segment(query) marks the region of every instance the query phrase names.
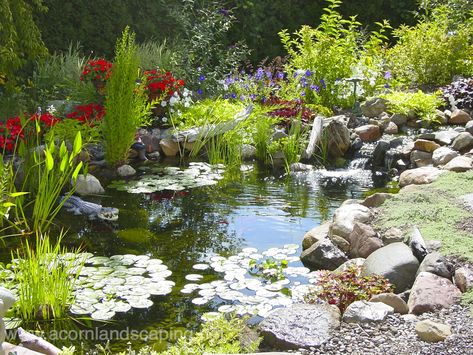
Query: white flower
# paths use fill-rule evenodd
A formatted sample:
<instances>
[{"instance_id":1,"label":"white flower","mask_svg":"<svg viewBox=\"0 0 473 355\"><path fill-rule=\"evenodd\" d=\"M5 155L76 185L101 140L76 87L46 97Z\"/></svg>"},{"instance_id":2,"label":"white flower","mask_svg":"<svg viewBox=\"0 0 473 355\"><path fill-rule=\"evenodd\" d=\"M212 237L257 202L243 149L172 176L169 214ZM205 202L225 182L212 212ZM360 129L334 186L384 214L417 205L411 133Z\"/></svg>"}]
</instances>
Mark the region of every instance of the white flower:
<instances>
[{"instance_id":1,"label":"white flower","mask_svg":"<svg viewBox=\"0 0 473 355\"><path fill-rule=\"evenodd\" d=\"M175 103L179 101L175 96L172 96L169 101L170 106L174 106Z\"/></svg>"},{"instance_id":2,"label":"white flower","mask_svg":"<svg viewBox=\"0 0 473 355\"><path fill-rule=\"evenodd\" d=\"M57 111L55 107L53 107L55 106L51 104L47 109L47 112L51 114L52 115L54 115Z\"/></svg>"},{"instance_id":3,"label":"white flower","mask_svg":"<svg viewBox=\"0 0 473 355\"><path fill-rule=\"evenodd\" d=\"M184 107L188 108L189 106L190 108L190 104L187 100L185 103L184 101Z\"/></svg>"},{"instance_id":4,"label":"white flower","mask_svg":"<svg viewBox=\"0 0 473 355\"><path fill-rule=\"evenodd\" d=\"M163 118L161 119L163 123L166 123L168 119L166 118L168 117L163 116L165 117L161 117Z\"/></svg>"},{"instance_id":5,"label":"white flower","mask_svg":"<svg viewBox=\"0 0 473 355\"><path fill-rule=\"evenodd\" d=\"M164 99L162 102L161 100L161 105L162 107L166 107L167 105L167 103Z\"/></svg>"}]
</instances>

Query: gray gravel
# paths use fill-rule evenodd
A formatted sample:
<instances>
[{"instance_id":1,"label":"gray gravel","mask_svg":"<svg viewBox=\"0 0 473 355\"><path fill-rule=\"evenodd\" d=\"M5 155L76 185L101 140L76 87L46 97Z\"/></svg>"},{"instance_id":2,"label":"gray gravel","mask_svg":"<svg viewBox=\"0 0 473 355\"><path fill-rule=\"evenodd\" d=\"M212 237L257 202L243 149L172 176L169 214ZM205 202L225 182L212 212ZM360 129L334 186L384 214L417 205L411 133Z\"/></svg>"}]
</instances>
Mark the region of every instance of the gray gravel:
<instances>
[{"instance_id":1,"label":"gray gravel","mask_svg":"<svg viewBox=\"0 0 473 355\"><path fill-rule=\"evenodd\" d=\"M367 355L402 355L406 354L413 355L417 354L440 355L448 354L457 355L473 355L473 319L468 308L460 305L455 305L436 313L426 313L417 317L412 315L404 316L397 314L388 317L386 321L378 324L352 324L342 323L338 337L333 338L319 348L302 351L306 355L352 354ZM452 329L452 335L442 342L436 343L427 343L418 339L415 330L416 321L429 319L451 325Z\"/></svg>"}]
</instances>

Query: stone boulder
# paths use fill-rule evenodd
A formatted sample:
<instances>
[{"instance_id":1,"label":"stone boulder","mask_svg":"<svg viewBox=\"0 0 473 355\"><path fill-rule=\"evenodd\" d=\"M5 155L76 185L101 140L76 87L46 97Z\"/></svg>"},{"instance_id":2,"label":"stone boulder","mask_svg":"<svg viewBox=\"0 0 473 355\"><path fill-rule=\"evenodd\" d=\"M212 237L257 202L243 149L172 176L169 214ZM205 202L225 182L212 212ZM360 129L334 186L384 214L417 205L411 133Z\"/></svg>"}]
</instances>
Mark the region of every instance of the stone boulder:
<instances>
[{"instance_id":1,"label":"stone boulder","mask_svg":"<svg viewBox=\"0 0 473 355\"><path fill-rule=\"evenodd\" d=\"M463 125L467 123L467 122L471 120L471 116L466 112L460 109L455 109L452 113L449 119L449 123L452 124L459 125Z\"/></svg>"},{"instance_id":2,"label":"stone boulder","mask_svg":"<svg viewBox=\"0 0 473 355\"><path fill-rule=\"evenodd\" d=\"M473 148L473 135L467 132L462 132L455 138L452 144L452 147L454 150L462 152L470 149Z\"/></svg>"},{"instance_id":3,"label":"stone boulder","mask_svg":"<svg viewBox=\"0 0 473 355\"><path fill-rule=\"evenodd\" d=\"M454 278L455 285L459 288L461 292L465 293L466 292L472 287L473 287L473 270L467 267L460 267L455 271Z\"/></svg>"},{"instance_id":4,"label":"stone boulder","mask_svg":"<svg viewBox=\"0 0 473 355\"><path fill-rule=\"evenodd\" d=\"M440 145L430 140L422 139L417 139L414 143L414 149L425 152L431 153L435 151L436 149L440 148Z\"/></svg>"},{"instance_id":5,"label":"stone boulder","mask_svg":"<svg viewBox=\"0 0 473 355\"><path fill-rule=\"evenodd\" d=\"M414 169L408 170L401 173L399 183L401 187L413 184L417 185L424 184L429 184L436 180L443 172L443 171L437 168L433 167L422 167Z\"/></svg>"},{"instance_id":6,"label":"stone boulder","mask_svg":"<svg viewBox=\"0 0 473 355\"><path fill-rule=\"evenodd\" d=\"M365 199L362 203L362 205L363 205L370 208L377 207L381 206L385 201L392 198L394 194L386 193L374 193L374 194L367 197Z\"/></svg>"},{"instance_id":7,"label":"stone boulder","mask_svg":"<svg viewBox=\"0 0 473 355\"><path fill-rule=\"evenodd\" d=\"M416 273L419 266L419 262L408 246L403 243L397 242L399 243L392 243L377 250L368 256L363 266L363 275L380 275L386 278L394 285L396 293L400 293L410 288L414 282Z\"/></svg>"},{"instance_id":8,"label":"stone boulder","mask_svg":"<svg viewBox=\"0 0 473 355\"><path fill-rule=\"evenodd\" d=\"M443 169L450 171L457 172L464 172L473 169L473 159L469 157L463 156L458 156L450 160L445 166L444 164Z\"/></svg>"},{"instance_id":9,"label":"stone boulder","mask_svg":"<svg viewBox=\"0 0 473 355\"><path fill-rule=\"evenodd\" d=\"M394 113L391 117L391 121L399 127L400 127L405 124L406 124L408 119L406 115L398 113Z\"/></svg>"},{"instance_id":10,"label":"stone boulder","mask_svg":"<svg viewBox=\"0 0 473 355\"><path fill-rule=\"evenodd\" d=\"M356 133L363 142L373 142L377 140L381 137L381 131L378 125L369 124L365 125L355 128L354 132Z\"/></svg>"},{"instance_id":11,"label":"stone boulder","mask_svg":"<svg viewBox=\"0 0 473 355\"><path fill-rule=\"evenodd\" d=\"M324 134L328 137L327 148L329 155L333 158L343 157L347 151L350 147L350 131L342 120L338 119L332 119L329 123L324 129Z\"/></svg>"},{"instance_id":12,"label":"stone boulder","mask_svg":"<svg viewBox=\"0 0 473 355\"><path fill-rule=\"evenodd\" d=\"M334 270L348 260L345 254L338 248L334 245L330 239L326 238L316 243L309 248L303 251L300 257L301 260L304 265L312 270Z\"/></svg>"},{"instance_id":13,"label":"stone boulder","mask_svg":"<svg viewBox=\"0 0 473 355\"><path fill-rule=\"evenodd\" d=\"M378 235L371 226L361 223L355 223L352 231L349 236L350 252L349 251L350 258L366 258L373 252L383 246L383 242L378 236Z\"/></svg>"},{"instance_id":14,"label":"stone boulder","mask_svg":"<svg viewBox=\"0 0 473 355\"><path fill-rule=\"evenodd\" d=\"M340 312L337 307L326 304L296 304L291 306L277 309L262 321L259 326L259 331L263 337L263 342L266 347L283 350L287 350L313 347L317 347L324 343L334 336L340 325Z\"/></svg>"},{"instance_id":15,"label":"stone boulder","mask_svg":"<svg viewBox=\"0 0 473 355\"><path fill-rule=\"evenodd\" d=\"M361 105L361 110L364 116L372 118L380 115L384 112L387 111L387 100L380 98L372 98L374 99L367 100L362 104Z\"/></svg>"},{"instance_id":16,"label":"stone boulder","mask_svg":"<svg viewBox=\"0 0 473 355\"><path fill-rule=\"evenodd\" d=\"M424 258L428 253L427 249L426 244L419 229L418 228L414 226L412 230L411 234L409 237L409 245L414 255L419 261L420 262L422 262Z\"/></svg>"},{"instance_id":17,"label":"stone boulder","mask_svg":"<svg viewBox=\"0 0 473 355\"><path fill-rule=\"evenodd\" d=\"M416 167L424 167L432 164L432 153L425 152L420 150L412 150L410 154L410 159L411 165L415 166Z\"/></svg>"},{"instance_id":18,"label":"stone boulder","mask_svg":"<svg viewBox=\"0 0 473 355\"><path fill-rule=\"evenodd\" d=\"M434 134L434 140L441 145L450 145L453 141L459 134L460 133L454 130L446 130L444 131L439 131Z\"/></svg>"},{"instance_id":19,"label":"stone boulder","mask_svg":"<svg viewBox=\"0 0 473 355\"><path fill-rule=\"evenodd\" d=\"M448 325L440 323L439 323L429 319L417 322L415 326L416 333L421 340L430 343L442 341L452 334L451 331L451 327Z\"/></svg>"},{"instance_id":20,"label":"stone boulder","mask_svg":"<svg viewBox=\"0 0 473 355\"><path fill-rule=\"evenodd\" d=\"M394 310L392 306L379 302L355 301L348 306L343 315L343 321L347 323L356 323L379 322L384 321L388 315L393 314Z\"/></svg>"},{"instance_id":21,"label":"stone boulder","mask_svg":"<svg viewBox=\"0 0 473 355\"><path fill-rule=\"evenodd\" d=\"M451 280L453 275L453 266L447 259L437 252L433 252L425 256L425 257L418 269L417 274L419 274L422 272L428 272Z\"/></svg>"},{"instance_id":22,"label":"stone boulder","mask_svg":"<svg viewBox=\"0 0 473 355\"><path fill-rule=\"evenodd\" d=\"M440 147L434 151L432 157L433 165L435 166L444 165L451 161L451 160L459 155L459 153L450 148L446 147Z\"/></svg>"},{"instance_id":23,"label":"stone boulder","mask_svg":"<svg viewBox=\"0 0 473 355\"><path fill-rule=\"evenodd\" d=\"M350 259L348 260L337 268L337 269L334 270L334 272L341 272L345 271L349 268L354 266L361 267L362 267L365 261L365 259L363 258L353 258L355 259Z\"/></svg>"},{"instance_id":24,"label":"stone boulder","mask_svg":"<svg viewBox=\"0 0 473 355\"><path fill-rule=\"evenodd\" d=\"M303 250L305 250L309 248L314 244L326 238L329 234L330 222L327 222L315 227L307 232L304 236L303 238L302 245Z\"/></svg>"},{"instance_id":25,"label":"stone boulder","mask_svg":"<svg viewBox=\"0 0 473 355\"><path fill-rule=\"evenodd\" d=\"M129 165L125 164L117 168L117 172L120 177L128 177L133 176L136 174L136 170L132 167Z\"/></svg>"},{"instance_id":26,"label":"stone boulder","mask_svg":"<svg viewBox=\"0 0 473 355\"><path fill-rule=\"evenodd\" d=\"M402 230L398 228L395 227L391 227L382 233L381 238L384 244L386 245L398 242L402 242L404 239L404 234Z\"/></svg>"},{"instance_id":27,"label":"stone boulder","mask_svg":"<svg viewBox=\"0 0 473 355\"><path fill-rule=\"evenodd\" d=\"M330 231L329 235L337 235L347 240L354 227L354 223L359 222L366 223L370 221L373 217L372 213L369 208L358 203L344 203L336 210L333 217L333 221L330 227Z\"/></svg>"},{"instance_id":28,"label":"stone boulder","mask_svg":"<svg viewBox=\"0 0 473 355\"><path fill-rule=\"evenodd\" d=\"M165 156L169 157L173 157L177 155L180 151L179 143L173 141L172 139L168 138L163 138L159 143L160 146Z\"/></svg>"},{"instance_id":29,"label":"stone boulder","mask_svg":"<svg viewBox=\"0 0 473 355\"><path fill-rule=\"evenodd\" d=\"M75 192L81 196L99 194L103 194L105 191L100 182L96 177L90 174L85 175L79 174L76 181L76 187Z\"/></svg>"},{"instance_id":30,"label":"stone boulder","mask_svg":"<svg viewBox=\"0 0 473 355\"><path fill-rule=\"evenodd\" d=\"M418 315L427 312L434 312L442 308L447 308L456 303L461 296L461 292L450 280L428 272L421 272L416 278L411 290L408 302L409 312Z\"/></svg>"},{"instance_id":31,"label":"stone boulder","mask_svg":"<svg viewBox=\"0 0 473 355\"><path fill-rule=\"evenodd\" d=\"M398 126L393 122L390 122L385 126L384 131L386 134L397 134L399 130Z\"/></svg>"},{"instance_id":32,"label":"stone boulder","mask_svg":"<svg viewBox=\"0 0 473 355\"><path fill-rule=\"evenodd\" d=\"M392 307L395 313L406 314L407 314L409 309L408 308L407 304L400 296L393 293L383 293L381 294L375 295L371 297L370 302L381 302L387 305Z\"/></svg>"},{"instance_id":33,"label":"stone boulder","mask_svg":"<svg viewBox=\"0 0 473 355\"><path fill-rule=\"evenodd\" d=\"M254 160L256 157L257 150L255 149L257 148L252 145L248 144L243 144L241 150L241 155L243 160L246 161Z\"/></svg>"},{"instance_id":34,"label":"stone boulder","mask_svg":"<svg viewBox=\"0 0 473 355\"><path fill-rule=\"evenodd\" d=\"M469 121L465 126L465 131L471 134L473 134L473 120Z\"/></svg>"},{"instance_id":35,"label":"stone boulder","mask_svg":"<svg viewBox=\"0 0 473 355\"><path fill-rule=\"evenodd\" d=\"M372 166L377 167L383 167L384 165L386 153L390 148L390 146L389 142L384 140L379 140L381 141L378 141L372 154Z\"/></svg>"}]
</instances>

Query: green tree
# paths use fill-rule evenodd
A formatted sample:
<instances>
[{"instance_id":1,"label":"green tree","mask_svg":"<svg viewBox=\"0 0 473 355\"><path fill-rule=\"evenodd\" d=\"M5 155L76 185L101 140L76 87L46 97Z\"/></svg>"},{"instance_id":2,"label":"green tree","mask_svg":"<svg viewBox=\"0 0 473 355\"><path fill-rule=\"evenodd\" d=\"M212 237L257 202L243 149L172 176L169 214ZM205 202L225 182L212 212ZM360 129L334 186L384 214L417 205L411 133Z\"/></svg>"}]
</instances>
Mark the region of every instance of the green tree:
<instances>
[{"instance_id":1,"label":"green tree","mask_svg":"<svg viewBox=\"0 0 473 355\"><path fill-rule=\"evenodd\" d=\"M8 89L12 89L17 82L17 74L28 64L47 54L47 50L42 40L40 31L33 19L33 13L47 10L43 4L42 0L2 0L0 3L0 86L3 82Z\"/></svg>"}]
</instances>

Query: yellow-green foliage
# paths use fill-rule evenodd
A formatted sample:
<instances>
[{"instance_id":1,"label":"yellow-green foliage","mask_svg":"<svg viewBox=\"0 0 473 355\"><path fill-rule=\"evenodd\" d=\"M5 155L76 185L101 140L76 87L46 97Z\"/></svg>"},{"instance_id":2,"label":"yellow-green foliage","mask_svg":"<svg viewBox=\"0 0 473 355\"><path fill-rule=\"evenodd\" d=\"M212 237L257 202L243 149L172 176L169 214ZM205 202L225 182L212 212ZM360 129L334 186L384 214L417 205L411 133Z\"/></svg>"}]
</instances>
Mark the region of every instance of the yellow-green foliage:
<instances>
[{"instance_id":1,"label":"yellow-green foliage","mask_svg":"<svg viewBox=\"0 0 473 355\"><path fill-rule=\"evenodd\" d=\"M389 113L398 113L406 115L413 113L418 117L424 120L433 120L435 117L436 109L444 104L439 91L438 93L429 94L420 91L414 92L408 92L394 91L380 96L389 101L388 106Z\"/></svg>"},{"instance_id":2,"label":"yellow-green foliage","mask_svg":"<svg viewBox=\"0 0 473 355\"><path fill-rule=\"evenodd\" d=\"M388 56L391 70L396 79L407 84L418 84L443 85L451 81L454 75L468 75L473 73L473 63L471 59L473 54L473 27L470 19L464 23L457 25L456 29L452 30L450 18L452 14L444 7L435 8L432 17L421 20L417 25L412 27L403 25L394 31L394 35L398 38L397 44L389 50Z\"/></svg>"}]
</instances>

